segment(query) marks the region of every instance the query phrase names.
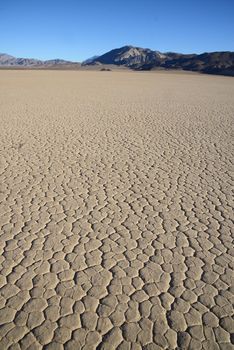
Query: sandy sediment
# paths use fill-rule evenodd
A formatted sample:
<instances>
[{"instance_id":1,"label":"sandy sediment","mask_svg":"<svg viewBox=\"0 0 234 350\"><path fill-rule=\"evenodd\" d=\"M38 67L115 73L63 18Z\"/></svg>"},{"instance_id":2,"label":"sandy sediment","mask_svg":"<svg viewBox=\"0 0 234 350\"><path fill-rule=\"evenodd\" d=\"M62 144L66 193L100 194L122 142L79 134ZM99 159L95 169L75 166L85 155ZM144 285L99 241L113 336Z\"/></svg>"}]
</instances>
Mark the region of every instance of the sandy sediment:
<instances>
[{"instance_id":1,"label":"sandy sediment","mask_svg":"<svg viewBox=\"0 0 234 350\"><path fill-rule=\"evenodd\" d=\"M234 328L232 319L233 285L233 249L231 231L233 224L231 188L233 183L231 179L233 146L231 137L234 109L234 80L230 78L200 75L152 73L24 71L0 71L0 198L1 202L0 213L0 348L13 350L66 349L147 349L208 349L233 349L231 334Z\"/></svg>"}]
</instances>

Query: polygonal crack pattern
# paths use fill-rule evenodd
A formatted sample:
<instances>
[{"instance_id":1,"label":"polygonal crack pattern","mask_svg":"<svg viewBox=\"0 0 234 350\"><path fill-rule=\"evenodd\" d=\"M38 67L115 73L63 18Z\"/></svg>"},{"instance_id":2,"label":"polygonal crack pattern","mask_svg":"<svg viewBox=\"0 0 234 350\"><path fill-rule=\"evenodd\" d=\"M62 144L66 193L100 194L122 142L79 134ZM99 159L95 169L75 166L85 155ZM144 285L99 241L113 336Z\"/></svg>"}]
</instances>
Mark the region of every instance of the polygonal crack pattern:
<instances>
[{"instance_id":1,"label":"polygonal crack pattern","mask_svg":"<svg viewBox=\"0 0 234 350\"><path fill-rule=\"evenodd\" d=\"M153 350L168 349L224 350L232 349L233 317L233 254L231 230L233 223L231 196L231 121L234 109L233 98L234 88L233 81L227 78L192 75L123 73L75 72L13 72L2 71L0 91L1 117L0 145L1 149L0 182L1 215L0 266L0 348L14 350L140 349Z\"/></svg>"}]
</instances>

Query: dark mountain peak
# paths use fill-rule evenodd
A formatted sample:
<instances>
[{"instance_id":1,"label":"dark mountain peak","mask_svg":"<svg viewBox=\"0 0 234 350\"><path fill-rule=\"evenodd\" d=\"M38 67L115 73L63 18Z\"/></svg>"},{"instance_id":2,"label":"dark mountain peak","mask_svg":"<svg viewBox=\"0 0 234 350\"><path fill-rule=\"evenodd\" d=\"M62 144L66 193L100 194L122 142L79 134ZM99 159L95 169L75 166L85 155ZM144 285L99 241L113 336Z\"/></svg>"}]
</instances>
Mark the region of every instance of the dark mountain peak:
<instances>
[{"instance_id":1,"label":"dark mountain peak","mask_svg":"<svg viewBox=\"0 0 234 350\"><path fill-rule=\"evenodd\" d=\"M109 64L124 65L128 67L135 68L143 64L147 64L151 62L157 62L164 55L159 52L151 50L147 48L143 48L127 45L122 47L114 49L100 56L92 61L88 62L88 64L93 64L98 63L105 64Z\"/></svg>"},{"instance_id":2,"label":"dark mountain peak","mask_svg":"<svg viewBox=\"0 0 234 350\"><path fill-rule=\"evenodd\" d=\"M117 49L123 49L127 50L135 47L131 45L125 45Z\"/></svg>"}]
</instances>

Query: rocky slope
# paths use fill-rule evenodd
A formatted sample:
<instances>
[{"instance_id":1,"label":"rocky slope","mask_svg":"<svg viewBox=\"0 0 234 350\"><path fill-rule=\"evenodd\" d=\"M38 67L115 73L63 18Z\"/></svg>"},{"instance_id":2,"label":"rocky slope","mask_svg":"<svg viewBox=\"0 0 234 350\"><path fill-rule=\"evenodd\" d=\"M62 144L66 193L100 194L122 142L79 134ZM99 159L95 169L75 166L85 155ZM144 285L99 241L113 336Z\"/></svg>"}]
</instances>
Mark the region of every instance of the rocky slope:
<instances>
[{"instance_id":1,"label":"rocky slope","mask_svg":"<svg viewBox=\"0 0 234 350\"><path fill-rule=\"evenodd\" d=\"M148 49L144 49L137 47L129 46L125 46L121 48L114 49L92 60L89 60L88 64L102 63L103 64L110 64L125 65L129 67L137 67L146 64L159 63L166 56L159 52Z\"/></svg>"}]
</instances>

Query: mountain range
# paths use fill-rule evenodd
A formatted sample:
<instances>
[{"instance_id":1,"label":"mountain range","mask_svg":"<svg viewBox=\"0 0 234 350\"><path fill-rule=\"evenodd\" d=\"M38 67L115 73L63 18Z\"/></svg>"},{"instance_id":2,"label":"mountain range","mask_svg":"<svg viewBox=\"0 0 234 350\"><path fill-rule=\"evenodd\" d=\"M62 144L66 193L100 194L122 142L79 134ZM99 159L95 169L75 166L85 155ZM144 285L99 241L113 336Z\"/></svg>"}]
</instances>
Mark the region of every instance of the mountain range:
<instances>
[{"instance_id":1,"label":"mountain range","mask_svg":"<svg viewBox=\"0 0 234 350\"><path fill-rule=\"evenodd\" d=\"M201 72L203 73L218 74L234 76L234 52L215 52L199 54L183 54L170 52L164 53L157 51L130 46L125 46L120 48L112 50L90 61L85 64L108 64L123 65L135 70L169 69L178 69Z\"/></svg>"},{"instance_id":2,"label":"mountain range","mask_svg":"<svg viewBox=\"0 0 234 350\"><path fill-rule=\"evenodd\" d=\"M94 66L109 65L121 67L122 66L130 69L137 70L176 69L199 72L204 73L234 76L234 52L227 51L225 52L215 52L199 54L185 54L170 52L162 53L158 51L127 45L123 47L112 50L100 56L94 56L81 63L82 67ZM26 67L33 68L42 67L40 68L53 67L58 68L73 67L80 68L80 63L57 59L43 61L41 60L25 58L18 58L5 54L0 54L0 67Z\"/></svg>"},{"instance_id":3,"label":"mountain range","mask_svg":"<svg viewBox=\"0 0 234 350\"><path fill-rule=\"evenodd\" d=\"M73 64L74 62L64 60L60 59L45 60L45 61L37 59L29 58L17 58L8 54L0 53L0 68L1 66L8 67L20 67L18 66L25 67L38 67L45 66L64 65Z\"/></svg>"}]
</instances>

